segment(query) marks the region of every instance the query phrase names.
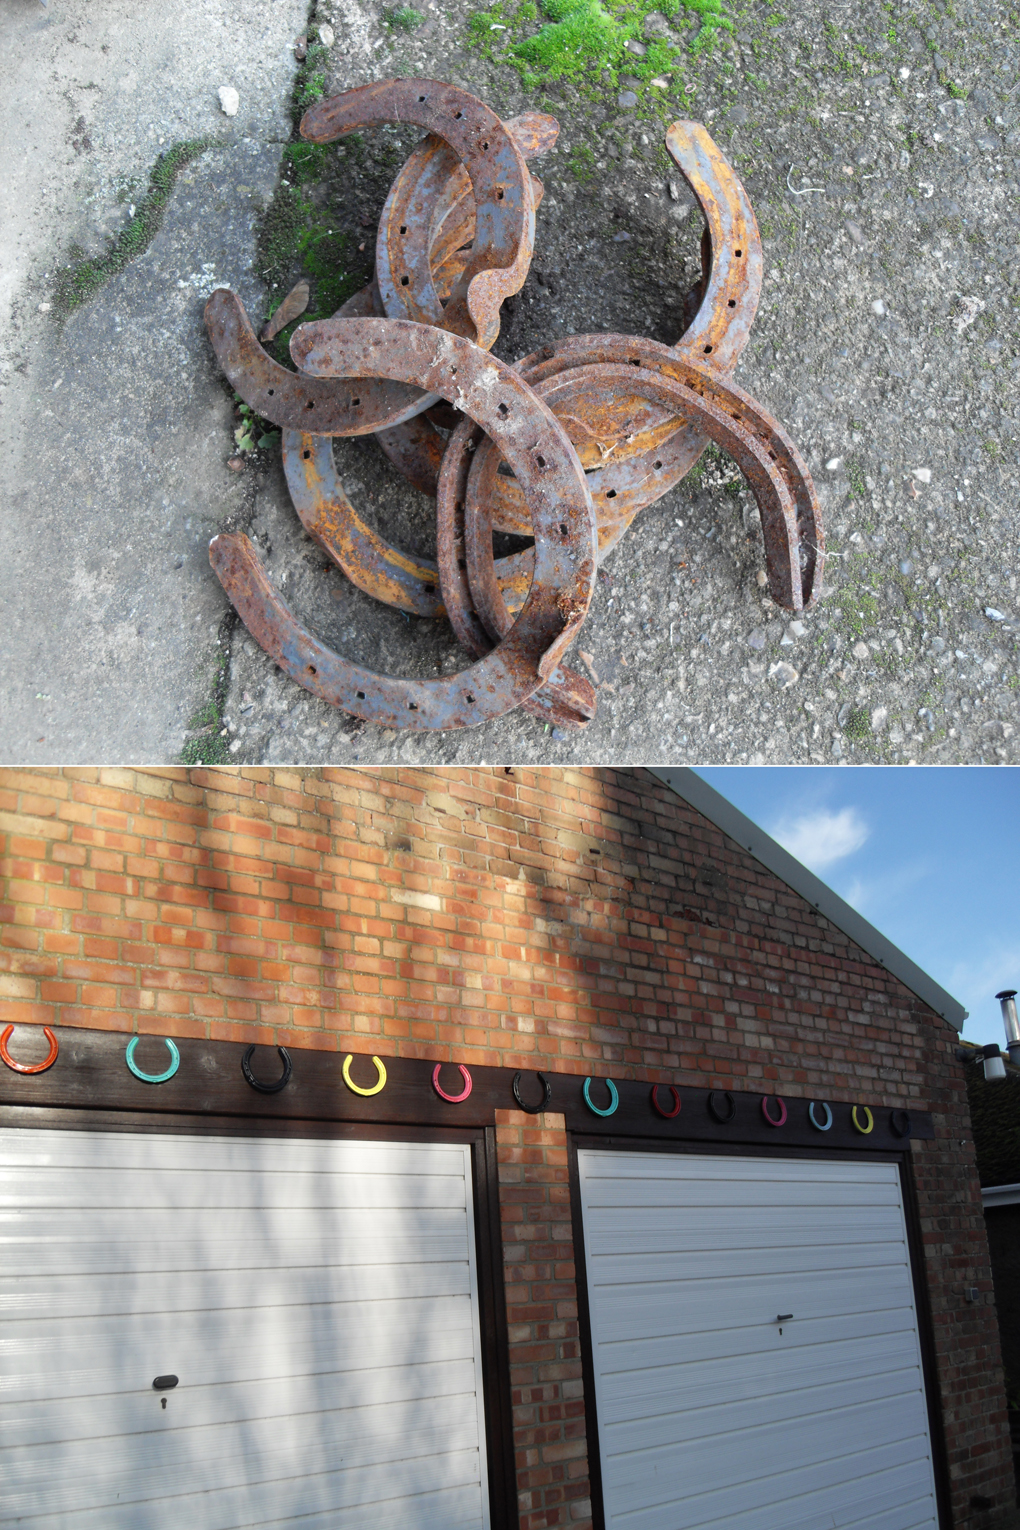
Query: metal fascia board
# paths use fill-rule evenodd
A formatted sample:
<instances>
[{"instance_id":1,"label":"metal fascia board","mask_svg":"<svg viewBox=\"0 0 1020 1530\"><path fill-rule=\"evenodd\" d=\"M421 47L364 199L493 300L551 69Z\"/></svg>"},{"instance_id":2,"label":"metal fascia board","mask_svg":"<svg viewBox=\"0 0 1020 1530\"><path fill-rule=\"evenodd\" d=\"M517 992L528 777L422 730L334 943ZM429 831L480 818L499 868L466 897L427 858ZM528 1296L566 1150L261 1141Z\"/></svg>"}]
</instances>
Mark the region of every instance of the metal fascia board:
<instances>
[{"instance_id":1,"label":"metal fascia board","mask_svg":"<svg viewBox=\"0 0 1020 1530\"><path fill-rule=\"evenodd\" d=\"M1020 1184L1011 1184L986 1187L983 1187L981 1193L984 1210L999 1206L1020 1204Z\"/></svg>"},{"instance_id":2,"label":"metal fascia board","mask_svg":"<svg viewBox=\"0 0 1020 1530\"><path fill-rule=\"evenodd\" d=\"M690 768L648 768L652 773L801 896L959 1032L969 1014L962 1005L840 897Z\"/></svg>"}]
</instances>

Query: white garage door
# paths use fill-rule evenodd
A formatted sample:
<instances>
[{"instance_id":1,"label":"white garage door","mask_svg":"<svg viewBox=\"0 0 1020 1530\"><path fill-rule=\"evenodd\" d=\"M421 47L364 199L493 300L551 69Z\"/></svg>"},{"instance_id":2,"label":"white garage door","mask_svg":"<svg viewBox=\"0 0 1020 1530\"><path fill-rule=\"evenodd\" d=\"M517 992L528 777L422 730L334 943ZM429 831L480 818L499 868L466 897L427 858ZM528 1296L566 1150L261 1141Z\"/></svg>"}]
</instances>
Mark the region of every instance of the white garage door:
<instances>
[{"instance_id":1,"label":"white garage door","mask_svg":"<svg viewBox=\"0 0 1020 1530\"><path fill-rule=\"evenodd\" d=\"M0 1523L35 1530L225 1530L267 1525L319 1530L481 1530L489 1524L469 1147L463 1145L10 1130L0 1132ZM178 1386L153 1391L155 1377L177 1374Z\"/></svg>"},{"instance_id":2,"label":"white garage door","mask_svg":"<svg viewBox=\"0 0 1020 1530\"><path fill-rule=\"evenodd\" d=\"M579 1156L606 1530L689 1530L708 1525L735 1530L918 1530L937 1526L933 1470L899 1177L892 1164L584 1151Z\"/></svg>"}]
</instances>

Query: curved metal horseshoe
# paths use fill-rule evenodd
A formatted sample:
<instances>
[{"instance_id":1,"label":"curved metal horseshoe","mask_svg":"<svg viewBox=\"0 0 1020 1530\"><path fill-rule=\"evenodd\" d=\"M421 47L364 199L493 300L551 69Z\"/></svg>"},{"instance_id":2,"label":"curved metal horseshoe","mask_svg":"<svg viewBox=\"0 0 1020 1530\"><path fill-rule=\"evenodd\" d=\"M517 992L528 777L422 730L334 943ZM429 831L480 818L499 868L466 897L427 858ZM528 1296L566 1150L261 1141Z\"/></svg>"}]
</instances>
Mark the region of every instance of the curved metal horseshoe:
<instances>
[{"instance_id":1,"label":"curved metal horseshoe","mask_svg":"<svg viewBox=\"0 0 1020 1530\"><path fill-rule=\"evenodd\" d=\"M833 1115L830 1107L826 1102L821 1102L821 1107L825 1114L824 1122L819 1122L815 1113L816 1101L809 1102L808 1113L809 1121L814 1128L820 1131L826 1131L830 1129L833 1123Z\"/></svg>"},{"instance_id":2,"label":"curved metal horseshoe","mask_svg":"<svg viewBox=\"0 0 1020 1530\"><path fill-rule=\"evenodd\" d=\"M728 1091L710 1091L706 1102L708 1111L716 1122L720 1124L727 1124L733 1120L736 1112L736 1105L733 1095ZM728 1113L724 1115L716 1103L717 1096L721 1094L724 1100L728 1102Z\"/></svg>"},{"instance_id":3,"label":"curved metal horseshoe","mask_svg":"<svg viewBox=\"0 0 1020 1530\"><path fill-rule=\"evenodd\" d=\"M890 1118L890 1128L898 1138L910 1138L912 1130L912 1125L910 1113L907 1109L898 1108L891 1111Z\"/></svg>"},{"instance_id":4,"label":"curved metal horseshoe","mask_svg":"<svg viewBox=\"0 0 1020 1530\"><path fill-rule=\"evenodd\" d=\"M262 1093L271 1094L281 1091L289 1082L292 1072L292 1064L287 1050L281 1046L276 1047L283 1064L283 1073L279 1079L271 1083L265 1083L255 1078L250 1065L251 1059L256 1049L256 1044L251 1044L242 1056L241 1066L245 1079L251 1087Z\"/></svg>"},{"instance_id":5,"label":"curved metal horseshoe","mask_svg":"<svg viewBox=\"0 0 1020 1530\"><path fill-rule=\"evenodd\" d=\"M144 1083L157 1085L166 1082L177 1073L180 1063L179 1049L171 1039L164 1038L165 1044L169 1051L171 1060L168 1068L161 1074L151 1075L144 1072L134 1063L134 1052L141 1037L135 1035L127 1044L125 1059L127 1066L134 1076Z\"/></svg>"},{"instance_id":6,"label":"curved metal horseshoe","mask_svg":"<svg viewBox=\"0 0 1020 1530\"><path fill-rule=\"evenodd\" d=\"M357 129L396 121L412 123L444 140L456 152L470 179L475 205L475 235L471 254L442 314L442 329L468 338L487 350L498 336L500 303L524 285L534 242L534 207L531 178L515 138L491 109L467 92L443 82L421 79L384 81L359 87L309 108L302 119L299 131L306 140L324 144Z\"/></svg>"},{"instance_id":7,"label":"curved metal horseshoe","mask_svg":"<svg viewBox=\"0 0 1020 1530\"><path fill-rule=\"evenodd\" d=\"M463 1065L457 1065L461 1074L465 1087L459 1095L451 1095L444 1091L440 1085L439 1078L442 1064L437 1063L433 1071L432 1078L433 1088L442 1099L450 1103L461 1103L469 1097L472 1091L472 1080L469 1070Z\"/></svg>"},{"instance_id":8,"label":"curved metal horseshoe","mask_svg":"<svg viewBox=\"0 0 1020 1530\"><path fill-rule=\"evenodd\" d=\"M787 1108L784 1100L780 1096L773 1097L780 1107L780 1114L778 1120L773 1119L768 1110L770 1097L764 1095L761 1099L761 1111L764 1118L771 1127L782 1127L787 1121Z\"/></svg>"},{"instance_id":9,"label":"curved metal horseshoe","mask_svg":"<svg viewBox=\"0 0 1020 1530\"><path fill-rule=\"evenodd\" d=\"M457 336L402 321L350 319L301 326L290 343L295 359L312 373L385 376L436 385L496 438L529 496L536 539L534 581L512 633L465 672L433 681L398 680L360 668L321 643L300 623L271 582L247 537L224 533L210 543L210 562L249 631L282 669L312 693L370 722L421 729L472 726L505 713L542 686L575 636L590 604L596 569L594 517L583 474L572 447L550 413L511 369Z\"/></svg>"},{"instance_id":10,"label":"curved metal horseshoe","mask_svg":"<svg viewBox=\"0 0 1020 1530\"><path fill-rule=\"evenodd\" d=\"M872 1132L874 1125L874 1119L871 1110L867 1107L859 1107L855 1105L852 1109L851 1114L852 1123L855 1129L860 1133L865 1135ZM858 1119L858 1108L863 1109L864 1115L867 1119L867 1126L862 1125Z\"/></svg>"},{"instance_id":11,"label":"curved metal horseshoe","mask_svg":"<svg viewBox=\"0 0 1020 1530\"><path fill-rule=\"evenodd\" d=\"M514 1076L512 1083L512 1090L515 1101L520 1109L530 1114L537 1114L546 1110L550 1102L552 1093L551 1085L543 1073L538 1072L536 1076L543 1091L543 1097L540 1103L533 1106L525 1103L520 1094L520 1085L522 1074L519 1070Z\"/></svg>"},{"instance_id":12,"label":"curved metal horseshoe","mask_svg":"<svg viewBox=\"0 0 1020 1530\"><path fill-rule=\"evenodd\" d=\"M667 1086L653 1085L650 1096L652 1105L659 1115L667 1119L674 1119L681 1111L681 1099L675 1086ZM667 1087L673 1098L673 1107L670 1111L665 1109L659 1104L657 1093L660 1087Z\"/></svg>"},{"instance_id":13,"label":"curved metal horseshoe","mask_svg":"<svg viewBox=\"0 0 1020 1530\"><path fill-rule=\"evenodd\" d=\"M592 1112L601 1117L608 1117L615 1113L619 1104L619 1094L612 1080L607 1078L605 1081L610 1095L610 1106L605 1109L600 1108L593 1103L590 1094L590 1086L593 1081L593 1078L585 1078L582 1088L583 1097L587 1106Z\"/></svg>"},{"instance_id":14,"label":"curved metal horseshoe","mask_svg":"<svg viewBox=\"0 0 1020 1530\"><path fill-rule=\"evenodd\" d=\"M350 1075L350 1068L353 1058L353 1054L348 1054L345 1058L342 1069L342 1075L345 1083L352 1092L363 1097L372 1097L382 1092L387 1082L387 1071L382 1060L374 1055L371 1059L377 1070L377 1082L371 1088L364 1088L354 1083Z\"/></svg>"},{"instance_id":15,"label":"curved metal horseshoe","mask_svg":"<svg viewBox=\"0 0 1020 1530\"><path fill-rule=\"evenodd\" d=\"M43 1026L43 1034L49 1045L49 1054L43 1062L33 1065L27 1065L16 1062L11 1056L7 1046L15 1026L9 1023L0 1037L0 1057L8 1068L20 1074L26 1075L37 1074L47 1070L56 1062L60 1046L53 1031L49 1026Z\"/></svg>"}]
</instances>

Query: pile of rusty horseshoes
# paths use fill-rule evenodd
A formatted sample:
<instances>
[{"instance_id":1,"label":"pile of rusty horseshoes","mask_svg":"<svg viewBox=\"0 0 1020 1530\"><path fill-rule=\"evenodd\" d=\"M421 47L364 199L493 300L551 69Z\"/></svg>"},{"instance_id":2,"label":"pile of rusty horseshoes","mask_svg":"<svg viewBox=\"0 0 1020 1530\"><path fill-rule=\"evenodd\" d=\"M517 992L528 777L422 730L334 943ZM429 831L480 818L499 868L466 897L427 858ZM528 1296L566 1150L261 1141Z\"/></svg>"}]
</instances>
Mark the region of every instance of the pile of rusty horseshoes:
<instances>
[{"instance_id":1,"label":"pile of rusty horseshoes","mask_svg":"<svg viewBox=\"0 0 1020 1530\"><path fill-rule=\"evenodd\" d=\"M487 353L498 335L500 305L524 285L533 248L535 207L543 191L525 162L551 147L559 130L554 118L535 113L504 123L482 102L456 87L429 80L393 80L361 87L311 108L300 123L302 137L321 144L361 128L400 120L427 131L390 189L378 230L374 281L328 320L300 325L290 342L296 373L275 362L260 345L237 296L227 288L212 293L205 320L218 360L236 392L264 418L283 428L283 463L292 500L305 529L357 587L404 612L447 619L475 662L457 674L431 680L400 679L368 671L328 647L302 625L270 580L250 540L241 533L222 533L210 543L211 564L247 629L280 668L307 690L358 718L395 728L442 729L479 725L518 706L564 729L582 728L595 714L594 686L562 662L588 611L599 561L616 545L637 513L676 486L712 440L740 466L760 510L770 595L784 610L803 612L821 587L824 543L818 504L806 463L779 424L730 380L757 309L763 260L754 214L741 184L701 124L677 121L667 130L666 145L703 211L702 277L684 300L686 327L674 346L614 333L576 336L549 344L511 367ZM335 473L330 436L371 434L409 482L437 499L437 564L389 544L355 513ZM503 558L493 556L493 530L533 537L535 546Z\"/></svg>"}]
</instances>

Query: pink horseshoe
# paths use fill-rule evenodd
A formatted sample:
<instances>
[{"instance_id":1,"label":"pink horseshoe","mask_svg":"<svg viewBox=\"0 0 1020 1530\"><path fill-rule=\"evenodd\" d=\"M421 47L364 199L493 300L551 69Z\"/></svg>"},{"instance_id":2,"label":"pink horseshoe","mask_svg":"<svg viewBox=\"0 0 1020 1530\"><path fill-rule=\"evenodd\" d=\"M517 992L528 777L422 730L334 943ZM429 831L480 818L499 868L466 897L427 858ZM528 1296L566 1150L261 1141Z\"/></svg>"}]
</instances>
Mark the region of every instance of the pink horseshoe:
<instances>
[{"instance_id":1,"label":"pink horseshoe","mask_svg":"<svg viewBox=\"0 0 1020 1530\"><path fill-rule=\"evenodd\" d=\"M472 1092L472 1080L468 1069L462 1065L457 1065L464 1081L465 1087L462 1093L456 1096L446 1093L439 1084L439 1077L442 1064L436 1063L432 1077L432 1083L436 1092L441 1098L450 1103L460 1103L466 1100Z\"/></svg>"},{"instance_id":2,"label":"pink horseshoe","mask_svg":"<svg viewBox=\"0 0 1020 1530\"><path fill-rule=\"evenodd\" d=\"M769 1113L768 1106L770 1097L764 1095L761 1100L761 1110L764 1117L770 1126L777 1127L783 1126L787 1119L787 1108L784 1100L780 1097L774 1097L779 1105L781 1114L778 1120L774 1120Z\"/></svg>"},{"instance_id":3,"label":"pink horseshoe","mask_svg":"<svg viewBox=\"0 0 1020 1530\"><path fill-rule=\"evenodd\" d=\"M665 1110L659 1103L657 1096L658 1088L663 1087L657 1084L652 1086L651 1093L651 1103L659 1115L667 1119L675 1118L681 1110L681 1101L677 1089L673 1086L667 1086L673 1098L674 1106L673 1110Z\"/></svg>"}]
</instances>

